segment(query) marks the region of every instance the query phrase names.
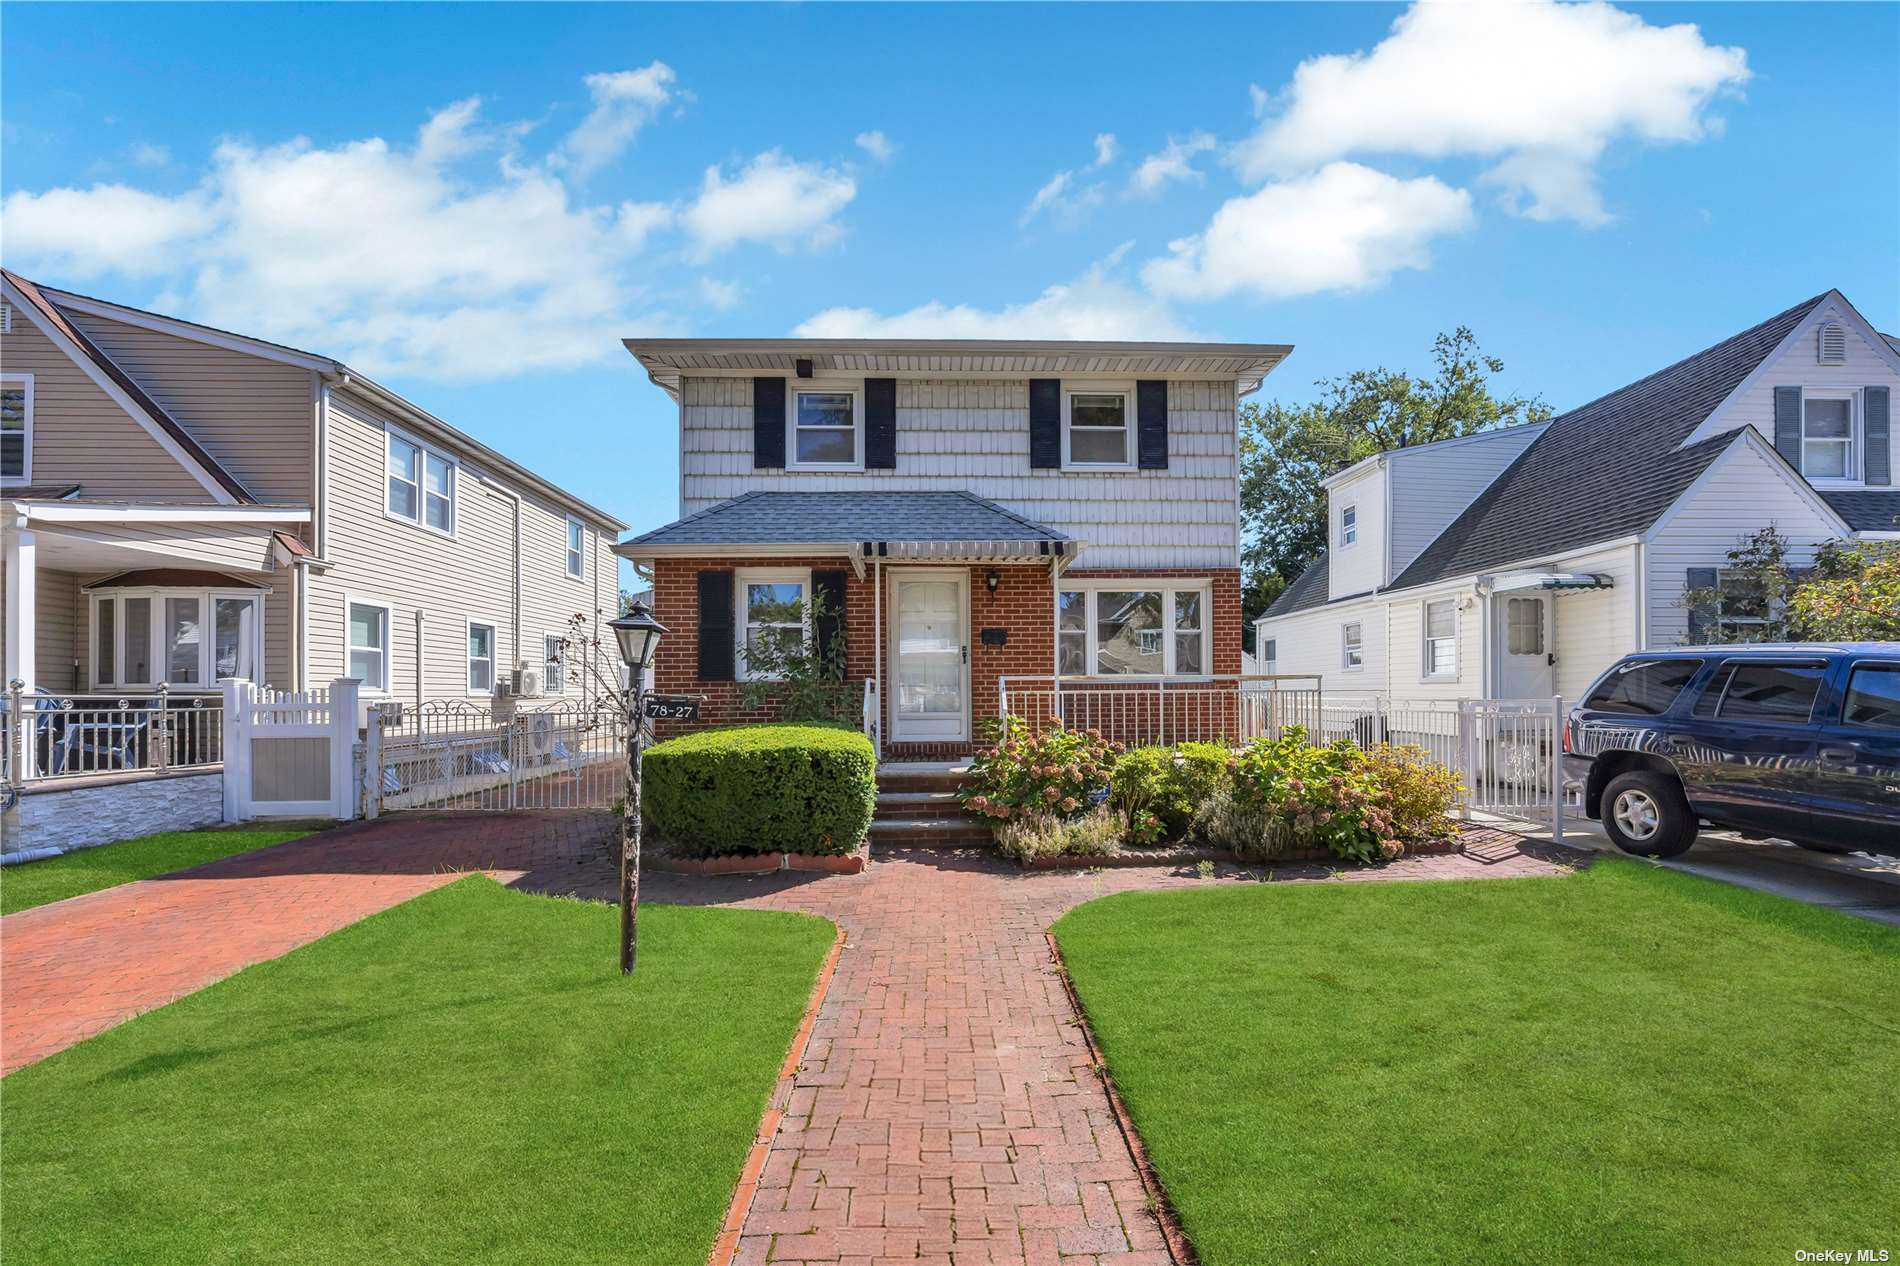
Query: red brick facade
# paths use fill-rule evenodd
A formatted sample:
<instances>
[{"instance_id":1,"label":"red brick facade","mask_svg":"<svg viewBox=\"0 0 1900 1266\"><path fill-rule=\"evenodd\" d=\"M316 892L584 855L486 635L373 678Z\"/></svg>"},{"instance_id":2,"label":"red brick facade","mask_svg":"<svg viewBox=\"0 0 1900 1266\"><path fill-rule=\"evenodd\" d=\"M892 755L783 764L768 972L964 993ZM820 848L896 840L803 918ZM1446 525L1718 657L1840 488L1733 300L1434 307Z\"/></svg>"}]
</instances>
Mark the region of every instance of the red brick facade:
<instances>
[{"instance_id":1,"label":"red brick facade","mask_svg":"<svg viewBox=\"0 0 1900 1266\"><path fill-rule=\"evenodd\" d=\"M704 697L698 724L660 723L661 738L697 727L771 720L770 711L744 708L742 682L700 680L697 675L699 621L697 575L701 570L783 569L846 570L847 678L860 685L876 672L878 638L871 635L876 620L872 571L860 578L841 557L749 557L737 556L656 560L653 588L654 616L670 630L658 650L654 687L661 693ZM998 713L998 677L1047 675L1054 671L1054 584L1047 566L976 566L967 567L969 575L971 720L976 729ZM1211 582L1210 670L1219 677L1241 672L1240 578L1237 569L1074 569L1064 574L1070 579L1129 579L1208 578ZM946 755L968 750L969 744L886 744L887 754L902 756ZM1005 629L1007 645L984 645L983 630ZM993 595L984 580L992 569L1000 575ZM891 573L913 564L885 564L883 572ZM886 682L892 677L887 650L884 667Z\"/></svg>"}]
</instances>

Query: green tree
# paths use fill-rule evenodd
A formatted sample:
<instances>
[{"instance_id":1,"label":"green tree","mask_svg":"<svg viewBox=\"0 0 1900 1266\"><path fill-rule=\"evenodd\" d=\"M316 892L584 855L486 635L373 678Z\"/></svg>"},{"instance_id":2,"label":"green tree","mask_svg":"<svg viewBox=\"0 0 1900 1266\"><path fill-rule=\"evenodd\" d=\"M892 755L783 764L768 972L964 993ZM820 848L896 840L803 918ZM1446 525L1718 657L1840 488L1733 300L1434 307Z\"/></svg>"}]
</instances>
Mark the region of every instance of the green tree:
<instances>
[{"instance_id":1,"label":"green tree","mask_svg":"<svg viewBox=\"0 0 1900 1266\"><path fill-rule=\"evenodd\" d=\"M1772 524L1740 537L1735 547L1726 552L1727 565L1721 569L1717 587L1686 589L1678 603L1691 612L1689 644L1759 643L1798 640L1800 635L1790 612L1789 601L1800 580L1800 573L1789 564L1790 541Z\"/></svg>"},{"instance_id":2,"label":"green tree","mask_svg":"<svg viewBox=\"0 0 1900 1266\"><path fill-rule=\"evenodd\" d=\"M1319 399L1303 405L1247 403L1240 414L1241 516L1245 541L1243 607L1249 622L1317 555L1327 542L1326 495L1319 482L1339 470L1376 453L1548 418L1553 410L1538 397L1500 396L1493 389L1492 378L1504 370L1503 360L1482 354L1469 327L1437 335L1431 350L1437 371L1429 378L1377 367L1318 382Z\"/></svg>"},{"instance_id":3,"label":"green tree","mask_svg":"<svg viewBox=\"0 0 1900 1266\"><path fill-rule=\"evenodd\" d=\"M1814 568L1788 598L1792 618L1807 637L1820 640L1900 640L1900 542L1835 541L1818 549Z\"/></svg>"}]
</instances>

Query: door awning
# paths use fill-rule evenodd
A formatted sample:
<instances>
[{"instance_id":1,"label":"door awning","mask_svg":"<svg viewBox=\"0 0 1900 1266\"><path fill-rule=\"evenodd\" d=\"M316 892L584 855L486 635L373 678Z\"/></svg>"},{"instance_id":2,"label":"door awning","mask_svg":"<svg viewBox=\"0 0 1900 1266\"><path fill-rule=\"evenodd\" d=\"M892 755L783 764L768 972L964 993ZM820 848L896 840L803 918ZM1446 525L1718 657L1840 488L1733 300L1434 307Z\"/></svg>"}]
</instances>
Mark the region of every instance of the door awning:
<instances>
[{"instance_id":1,"label":"door awning","mask_svg":"<svg viewBox=\"0 0 1900 1266\"><path fill-rule=\"evenodd\" d=\"M1614 578L1606 574L1594 573L1544 571L1516 573L1498 577L1491 588L1494 593L1517 592L1526 590L1563 591L1610 589L1614 587Z\"/></svg>"}]
</instances>

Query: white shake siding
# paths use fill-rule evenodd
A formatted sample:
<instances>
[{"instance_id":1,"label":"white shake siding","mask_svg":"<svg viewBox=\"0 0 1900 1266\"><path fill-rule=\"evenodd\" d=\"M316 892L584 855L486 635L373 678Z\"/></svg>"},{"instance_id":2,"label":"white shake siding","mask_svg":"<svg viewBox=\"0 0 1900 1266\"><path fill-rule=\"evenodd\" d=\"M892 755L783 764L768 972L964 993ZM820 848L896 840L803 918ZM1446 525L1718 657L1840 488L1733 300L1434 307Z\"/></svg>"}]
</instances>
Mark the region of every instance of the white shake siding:
<instances>
[{"instance_id":1,"label":"white shake siding","mask_svg":"<svg viewBox=\"0 0 1900 1266\"><path fill-rule=\"evenodd\" d=\"M1079 564L1084 567L1238 567L1236 399L1234 383L1175 381L1169 385L1169 469L1092 474L1030 469L1027 380L898 380L895 471L824 473L753 469L751 381L747 378L686 378L681 385L682 517L751 490L963 490L1087 541Z\"/></svg>"},{"instance_id":2,"label":"white shake siding","mask_svg":"<svg viewBox=\"0 0 1900 1266\"><path fill-rule=\"evenodd\" d=\"M1812 560L1814 546L1840 535L1840 530L1818 511L1777 465L1739 439L1690 487L1652 531L1646 555L1649 578L1649 645L1657 648L1683 644L1687 641L1687 610L1681 605L1689 567L1722 567L1743 537L1772 524L1795 545L1790 558L1796 566Z\"/></svg>"},{"instance_id":3,"label":"white shake siding","mask_svg":"<svg viewBox=\"0 0 1900 1266\"><path fill-rule=\"evenodd\" d=\"M566 517L562 511L475 464L461 464L457 479L455 535L452 539L384 514L386 417L370 406L335 392L330 407L327 553L331 568L312 577L309 621L311 681L322 683L347 672L345 603L351 599L391 606L392 695L412 702L418 689L418 611L421 615L421 695L426 699L468 697L467 623L471 618L496 626L497 674L504 675L521 662L541 664L544 634L564 633L569 615L602 609L604 619L614 617L615 568L610 531L590 525L590 553L583 581L564 576ZM516 496L521 499L520 612L515 612Z\"/></svg>"},{"instance_id":4,"label":"white shake siding","mask_svg":"<svg viewBox=\"0 0 1900 1266\"><path fill-rule=\"evenodd\" d=\"M1388 478L1390 482L1390 577L1396 577L1547 428L1541 425L1526 425L1490 432L1458 441L1399 450L1388 456Z\"/></svg>"}]
</instances>

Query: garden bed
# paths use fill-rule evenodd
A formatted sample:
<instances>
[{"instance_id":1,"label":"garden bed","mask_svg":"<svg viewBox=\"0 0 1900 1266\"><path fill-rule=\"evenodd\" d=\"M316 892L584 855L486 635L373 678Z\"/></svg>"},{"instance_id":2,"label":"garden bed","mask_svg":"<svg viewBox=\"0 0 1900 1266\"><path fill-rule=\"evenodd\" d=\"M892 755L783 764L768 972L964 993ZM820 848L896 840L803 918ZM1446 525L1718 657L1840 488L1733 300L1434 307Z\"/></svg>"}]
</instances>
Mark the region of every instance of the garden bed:
<instances>
[{"instance_id":1,"label":"garden bed","mask_svg":"<svg viewBox=\"0 0 1900 1266\"><path fill-rule=\"evenodd\" d=\"M1128 847L1114 853L1097 855L1063 854L1018 860L1023 869L1032 871L1148 867L1178 867L1207 861L1255 867L1285 864L1339 862L1338 858L1325 850L1309 849L1294 851L1266 860L1244 858L1232 851L1205 844L1183 843L1175 845L1151 848ZM1466 849L1462 837L1454 836L1411 846L1405 856L1439 856L1461 853Z\"/></svg>"}]
</instances>

